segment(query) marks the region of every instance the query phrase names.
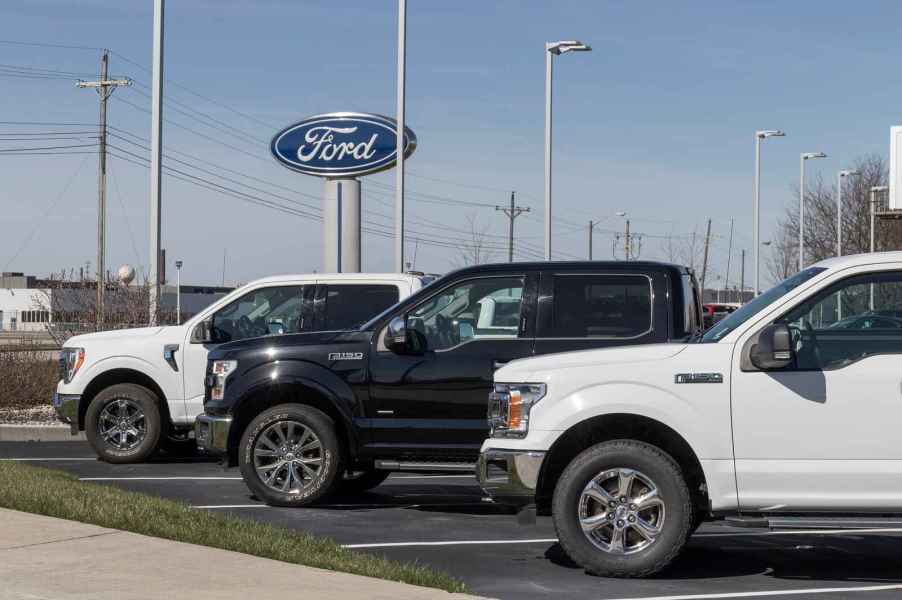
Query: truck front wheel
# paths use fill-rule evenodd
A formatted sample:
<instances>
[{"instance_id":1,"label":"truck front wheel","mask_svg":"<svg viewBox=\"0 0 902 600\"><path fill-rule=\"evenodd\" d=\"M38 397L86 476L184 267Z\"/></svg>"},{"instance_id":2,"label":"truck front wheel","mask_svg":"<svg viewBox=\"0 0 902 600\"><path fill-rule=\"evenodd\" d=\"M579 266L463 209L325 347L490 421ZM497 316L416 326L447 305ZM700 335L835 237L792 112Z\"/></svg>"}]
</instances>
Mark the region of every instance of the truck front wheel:
<instances>
[{"instance_id":1,"label":"truck front wheel","mask_svg":"<svg viewBox=\"0 0 902 600\"><path fill-rule=\"evenodd\" d=\"M94 397L87 410L85 417L86 438L100 458L106 462L120 464L143 462L157 450L162 428L158 397L148 389L135 384L117 384L104 389Z\"/></svg>"},{"instance_id":2,"label":"truck front wheel","mask_svg":"<svg viewBox=\"0 0 902 600\"><path fill-rule=\"evenodd\" d=\"M273 407L263 412L253 419L241 436L238 458L239 466L246 485L256 496L271 505L304 507L314 503L333 491L343 472L339 442L331 419L319 410L308 406L291 404Z\"/></svg>"},{"instance_id":3,"label":"truck front wheel","mask_svg":"<svg viewBox=\"0 0 902 600\"><path fill-rule=\"evenodd\" d=\"M584 451L569 464L556 485L553 501L553 518L561 546L575 562L593 574L611 577L647 577L663 569L677 556L691 532L694 518L691 496L679 466L670 456L654 446L634 440L617 440L598 444Z\"/></svg>"}]
</instances>

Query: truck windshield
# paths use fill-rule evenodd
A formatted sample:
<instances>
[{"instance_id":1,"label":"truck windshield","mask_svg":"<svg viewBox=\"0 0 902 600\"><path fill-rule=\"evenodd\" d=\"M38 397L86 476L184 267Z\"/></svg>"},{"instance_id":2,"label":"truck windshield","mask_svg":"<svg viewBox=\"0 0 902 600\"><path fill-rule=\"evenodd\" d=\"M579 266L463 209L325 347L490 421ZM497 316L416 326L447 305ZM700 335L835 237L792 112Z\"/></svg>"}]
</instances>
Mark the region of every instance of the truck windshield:
<instances>
[{"instance_id":1,"label":"truck windshield","mask_svg":"<svg viewBox=\"0 0 902 600\"><path fill-rule=\"evenodd\" d=\"M827 269L817 267L810 267L788 278L760 295L736 310L728 316L706 331L699 341L703 343L713 343L717 342L761 310L779 298Z\"/></svg>"}]
</instances>

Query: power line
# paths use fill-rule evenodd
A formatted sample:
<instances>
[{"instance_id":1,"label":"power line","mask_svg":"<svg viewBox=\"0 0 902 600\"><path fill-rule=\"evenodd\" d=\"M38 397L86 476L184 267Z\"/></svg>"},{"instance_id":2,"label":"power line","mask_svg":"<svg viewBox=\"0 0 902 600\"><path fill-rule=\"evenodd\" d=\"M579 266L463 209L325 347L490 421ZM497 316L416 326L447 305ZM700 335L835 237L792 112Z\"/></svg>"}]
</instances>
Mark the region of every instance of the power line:
<instances>
[{"instance_id":1,"label":"power line","mask_svg":"<svg viewBox=\"0 0 902 600\"><path fill-rule=\"evenodd\" d=\"M65 49L88 50L100 51L103 48L96 47L73 45L66 45L53 43L33 42L13 40L0 39L0 44L42 47Z\"/></svg>"},{"instance_id":2,"label":"power line","mask_svg":"<svg viewBox=\"0 0 902 600\"><path fill-rule=\"evenodd\" d=\"M93 144L65 145L56 146L36 147L27 147L7 149L0 149L0 153L10 153L22 151L43 150L54 150L72 148L81 148L94 147L99 144Z\"/></svg>"},{"instance_id":3,"label":"power line","mask_svg":"<svg viewBox=\"0 0 902 600\"><path fill-rule=\"evenodd\" d=\"M5 271L22 253L31 241L38 230L43 226L43 222L52 212L60 201L68 191L71 185L75 180L87 160L85 156L80 162L59 193L49 205L42 215L39 221L30 231L11 258L6 262L2 270Z\"/></svg>"}]
</instances>

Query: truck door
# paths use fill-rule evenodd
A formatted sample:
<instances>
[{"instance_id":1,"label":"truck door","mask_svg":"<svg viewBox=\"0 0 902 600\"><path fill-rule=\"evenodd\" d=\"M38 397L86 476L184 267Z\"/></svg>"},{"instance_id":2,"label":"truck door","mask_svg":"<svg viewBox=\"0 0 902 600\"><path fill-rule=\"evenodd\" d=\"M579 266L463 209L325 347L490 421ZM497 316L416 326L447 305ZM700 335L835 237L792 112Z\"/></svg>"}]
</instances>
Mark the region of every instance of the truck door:
<instances>
[{"instance_id":1,"label":"truck door","mask_svg":"<svg viewBox=\"0 0 902 600\"><path fill-rule=\"evenodd\" d=\"M764 323L739 341L734 352L732 383L733 424L738 493L742 508L783 512L830 509L853 512L867 510L902 511L902 446L899 442L902 425L902 272L884 271L847 276L797 304L772 321L789 325L794 341L794 363L778 371L759 371L747 361L748 350Z\"/></svg>"},{"instance_id":2,"label":"truck door","mask_svg":"<svg viewBox=\"0 0 902 600\"><path fill-rule=\"evenodd\" d=\"M535 355L603 347L666 341L668 328L667 289L665 276L635 273L575 272L561 272L547 271L542 273L538 305Z\"/></svg>"},{"instance_id":3,"label":"truck door","mask_svg":"<svg viewBox=\"0 0 902 600\"><path fill-rule=\"evenodd\" d=\"M405 316L419 347L416 353L401 355L374 347L370 362L371 372L370 400L366 411L372 425L372 440L381 453L402 456L407 452L417 452L423 447L437 450L437 458L474 460L487 433L487 397L492 388L494 370L511 360L531 356L533 347L532 328L537 277L524 272L471 278L450 283L410 310Z\"/></svg>"}]
</instances>

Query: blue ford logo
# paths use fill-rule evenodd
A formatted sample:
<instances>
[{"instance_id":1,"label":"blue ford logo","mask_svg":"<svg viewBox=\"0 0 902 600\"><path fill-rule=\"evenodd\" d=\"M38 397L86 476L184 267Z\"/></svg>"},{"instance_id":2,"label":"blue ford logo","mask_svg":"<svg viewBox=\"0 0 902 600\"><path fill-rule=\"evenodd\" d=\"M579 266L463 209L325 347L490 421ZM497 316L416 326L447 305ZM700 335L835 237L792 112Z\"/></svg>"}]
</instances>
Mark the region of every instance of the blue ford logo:
<instances>
[{"instance_id":1,"label":"blue ford logo","mask_svg":"<svg viewBox=\"0 0 902 600\"><path fill-rule=\"evenodd\" d=\"M305 174L332 178L358 176L391 168L396 162L396 120L376 114L342 112L314 116L290 126L275 135L271 143L271 150L275 158L286 167ZM404 157L408 157L416 148L416 138L411 129L404 127Z\"/></svg>"}]
</instances>

